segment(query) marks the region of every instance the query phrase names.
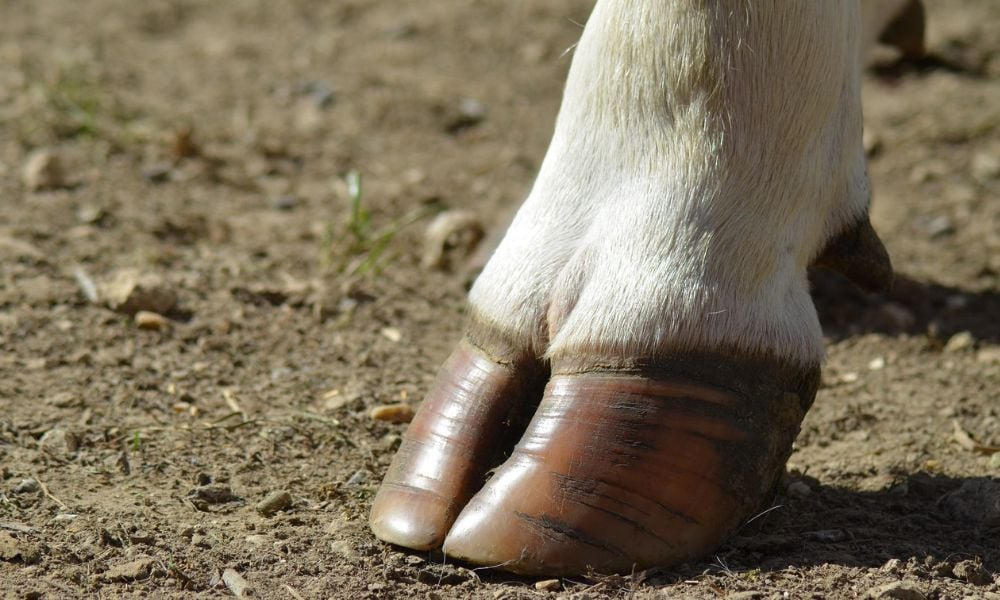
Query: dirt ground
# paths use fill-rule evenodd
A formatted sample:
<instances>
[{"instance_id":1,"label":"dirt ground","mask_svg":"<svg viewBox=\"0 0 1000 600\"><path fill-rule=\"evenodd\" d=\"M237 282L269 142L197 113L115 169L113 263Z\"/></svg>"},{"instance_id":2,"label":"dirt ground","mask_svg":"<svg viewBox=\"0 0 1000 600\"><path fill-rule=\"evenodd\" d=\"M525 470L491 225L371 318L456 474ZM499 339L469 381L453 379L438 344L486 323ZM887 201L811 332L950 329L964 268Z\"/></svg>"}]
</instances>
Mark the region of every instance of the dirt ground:
<instances>
[{"instance_id":1,"label":"dirt ground","mask_svg":"<svg viewBox=\"0 0 1000 600\"><path fill-rule=\"evenodd\" d=\"M439 554L399 552L373 539L365 525L371 498L405 426L371 419L371 408L396 403L416 405L461 331L468 276L421 265L425 229L435 211L467 209L487 228L495 227L527 191L547 145L573 45L591 2L323 0L127 1L10 0L0 3L0 597L225 597L237 591L263 598L658 598L1000 598L1000 397L1000 5L994 0L934 0L929 3L931 60L902 66L887 57L866 76L866 119L875 195L873 219L898 267L898 284L888 295L864 295L830 274L815 274L815 296L829 341L824 383L790 461L788 479L773 508L705 562L622 577L577 577L538 590L535 581L447 564Z\"/></svg>"}]
</instances>

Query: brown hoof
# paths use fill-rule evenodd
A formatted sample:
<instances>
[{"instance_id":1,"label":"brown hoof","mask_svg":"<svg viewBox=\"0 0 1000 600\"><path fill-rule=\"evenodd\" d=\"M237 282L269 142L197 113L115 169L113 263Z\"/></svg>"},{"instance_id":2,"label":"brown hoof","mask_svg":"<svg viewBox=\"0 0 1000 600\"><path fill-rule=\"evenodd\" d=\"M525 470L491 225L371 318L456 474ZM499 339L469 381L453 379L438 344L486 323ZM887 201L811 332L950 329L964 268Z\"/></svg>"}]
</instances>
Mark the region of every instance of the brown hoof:
<instances>
[{"instance_id":1,"label":"brown hoof","mask_svg":"<svg viewBox=\"0 0 1000 600\"><path fill-rule=\"evenodd\" d=\"M499 462L506 438L508 450L513 443L510 433L516 414L526 401L536 400L541 391L542 379L536 368L529 365L501 365L467 342L463 342L447 360L405 434L401 445L376 496L370 518L370 527L377 537L385 541L417 550L428 550L440 547L452 523L473 493L482 485L486 471Z\"/></svg>"},{"instance_id":2,"label":"brown hoof","mask_svg":"<svg viewBox=\"0 0 1000 600\"><path fill-rule=\"evenodd\" d=\"M790 452L801 421L814 396L818 381L818 368L790 368L773 361L707 355L656 360L656 366L613 372L589 371L561 373L550 380L540 406L513 454L465 507L449 532L443 548L449 556L524 574L571 575L588 571L628 573L635 568L673 565L706 555L756 512L768 498Z\"/></svg>"}]
</instances>

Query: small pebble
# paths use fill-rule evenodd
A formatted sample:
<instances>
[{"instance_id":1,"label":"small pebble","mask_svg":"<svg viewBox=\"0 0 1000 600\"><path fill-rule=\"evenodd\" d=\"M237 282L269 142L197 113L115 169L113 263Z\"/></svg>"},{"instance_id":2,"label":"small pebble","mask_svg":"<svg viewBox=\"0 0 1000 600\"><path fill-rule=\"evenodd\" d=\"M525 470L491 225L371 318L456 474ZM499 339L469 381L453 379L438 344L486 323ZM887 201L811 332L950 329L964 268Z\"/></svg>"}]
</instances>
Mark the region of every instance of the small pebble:
<instances>
[{"instance_id":1,"label":"small pebble","mask_svg":"<svg viewBox=\"0 0 1000 600\"><path fill-rule=\"evenodd\" d=\"M983 566L977 562L972 560L964 560L955 564L952 570L954 577L977 586L983 586L991 584L993 579L989 572Z\"/></svg>"},{"instance_id":2,"label":"small pebble","mask_svg":"<svg viewBox=\"0 0 1000 600\"><path fill-rule=\"evenodd\" d=\"M287 509L292 503L292 497L290 493L284 490L280 490L271 493L256 505L257 512L264 516L270 516L280 511Z\"/></svg>"},{"instance_id":3,"label":"small pebble","mask_svg":"<svg viewBox=\"0 0 1000 600\"><path fill-rule=\"evenodd\" d=\"M402 403L378 406L373 408L370 413L370 417L374 420L399 424L404 423L408 423L413 419L414 411L408 404Z\"/></svg>"},{"instance_id":4,"label":"small pebble","mask_svg":"<svg viewBox=\"0 0 1000 600\"><path fill-rule=\"evenodd\" d=\"M926 600L926 596L922 593L916 583L904 580L904 581L895 582L878 587L868 592L865 597L874 600L888 599L899 600Z\"/></svg>"},{"instance_id":5,"label":"small pebble","mask_svg":"<svg viewBox=\"0 0 1000 600\"><path fill-rule=\"evenodd\" d=\"M38 442L40 450L52 455L68 457L76 452L79 446L79 440L75 434L66 430L58 428L54 428L46 432Z\"/></svg>"},{"instance_id":6,"label":"small pebble","mask_svg":"<svg viewBox=\"0 0 1000 600\"><path fill-rule=\"evenodd\" d=\"M899 572L903 568L904 564L902 560L897 558L892 558L887 561L880 569L881 572L886 573L890 573L894 574Z\"/></svg>"},{"instance_id":7,"label":"small pebble","mask_svg":"<svg viewBox=\"0 0 1000 600\"><path fill-rule=\"evenodd\" d=\"M975 345L975 340L971 333L967 331L954 334L950 337L944 347L944 352L955 353L960 352L971 348Z\"/></svg>"},{"instance_id":8,"label":"small pebble","mask_svg":"<svg viewBox=\"0 0 1000 600\"><path fill-rule=\"evenodd\" d=\"M912 312L902 305L894 302L888 302L881 305L879 311L881 317L887 321L890 326L897 330L909 330L916 322L916 318Z\"/></svg>"},{"instance_id":9,"label":"small pebble","mask_svg":"<svg viewBox=\"0 0 1000 600\"><path fill-rule=\"evenodd\" d=\"M794 481L788 485L787 492L789 496L802 498L808 496L811 492L809 485L802 481Z\"/></svg>"},{"instance_id":10,"label":"small pebble","mask_svg":"<svg viewBox=\"0 0 1000 600\"><path fill-rule=\"evenodd\" d=\"M380 334L387 339L393 342L399 342L402 338L402 334L398 328L392 327L386 327L380 330Z\"/></svg>"},{"instance_id":11,"label":"small pebble","mask_svg":"<svg viewBox=\"0 0 1000 600\"><path fill-rule=\"evenodd\" d=\"M973 157L971 164L971 172L973 177L981 183L985 183L990 180L1000 177L1000 157L993 153L980 152Z\"/></svg>"},{"instance_id":12,"label":"small pebble","mask_svg":"<svg viewBox=\"0 0 1000 600\"><path fill-rule=\"evenodd\" d=\"M345 483L346 486L351 487L357 486L363 483L368 480L371 474L370 472L364 469L361 469L352 474L351 476Z\"/></svg>"},{"instance_id":13,"label":"small pebble","mask_svg":"<svg viewBox=\"0 0 1000 600\"><path fill-rule=\"evenodd\" d=\"M540 591L553 592L559 591L562 587L559 579L548 579L546 580L542 580L535 583L535 588Z\"/></svg>"},{"instance_id":14,"label":"small pebble","mask_svg":"<svg viewBox=\"0 0 1000 600\"><path fill-rule=\"evenodd\" d=\"M171 178L173 171L173 166L169 163L157 163L144 168L141 173L146 180L152 183L162 183L167 181Z\"/></svg>"},{"instance_id":15,"label":"small pebble","mask_svg":"<svg viewBox=\"0 0 1000 600\"><path fill-rule=\"evenodd\" d=\"M989 463L991 467L996 469L1000 469L1000 453L995 453L990 457L990 461Z\"/></svg>"},{"instance_id":16,"label":"small pebble","mask_svg":"<svg viewBox=\"0 0 1000 600\"><path fill-rule=\"evenodd\" d=\"M117 272L105 283L101 286L100 297L105 298L109 308L117 312L134 316L138 311L147 311L162 314L169 313L177 304L177 295L160 278L154 275L128 269Z\"/></svg>"},{"instance_id":17,"label":"small pebble","mask_svg":"<svg viewBox=\"0 0 1000 600\"><path fill-rule=\"evenodd\" d=\"M945 513L964 527L976 526L993 527L1000 527L1000 480L986 478L966 479L957 489L944 495L937 503Z\"/></svg>"},{"instance_id":18,"label":"small pebble","mask_svg":"<svg viewBox=\"0 0 1000 600\"><path fill-rule=\"evenodd\" d=\"M934 239L955 233L955 227L951 219L943 214L929 219L921 223L920 227L930 238Z\"/></svg>"},{"instance_id":19,"label":"small pebble","mask_svg":"<svg viewBox=\"0 0 1000 600\"><path fill-rule=\"evenodd\" d=\"M868 363L868 368L871 370L880 370L884 368L886 364L886 362L884 358L880 356L873 359Z\"/></svg>"},{"instance_id":20,"label":"small pebble","mask_svg":"<svg viewBox=\"0 0 1000 600\"><path fill-rule=\"evenodd\" d=\"M348 558L353 557L356 553L354 546L348 540L336 540L330 542L330 550L336 554Z\"/></svg>"},{"instance_id":21,"label":"small pebble","mask_svg":"<svg viewBox=\"0 0 1000 600\"><path fill-rule=\"evenodd\" d=\"M105 218L107 214L103 209L97 206L90 205L86 205L79 208L76 212L76 218L81 223L90 225L97 224Z\"/></svg>"},{"instance_id":22,"label":"small pebble","mask_svg":"<svg viewBox=\"0 0 1000 600\"><path fill-rule=\"evenodd\" d=\"M270 204L274 209L282 211L290 211L298 205L299 201L297 197L292 195L281 195L271 200Z\"/></svg>"},{"instance_id":23,"label":"small pebble","mask_svg":"<svg viewBox=\"0 0 1000 600\"><path fill-rule=\"evenodd\" d=\"M21 480L13 489L14 494L31 493L39 491L39 484L35 479L29 478Z\"/></svg>"},{"instance_id":24,"label":"small pebble","mask_svg":"<svg viewBox=\"0 0 1000 600\"><path fill-rule=\"evenodd\" d=\"M1000 346L993 346L980 349L976 354L976 358L978 362L986 364L995 364L1000 363Z\"/></svg>"},{"instance_id":25,"label":"small pebble","mask_svg":"<svg viewBox=\"0 0 1000 600\"><path fill-rule=\"evenodd\" d=\"M452 269L472 254L485 235L485 229L474 212L463 210L444 211L432 221L425 232L424 247L421 263L424 268L444 270Z\"/></svg>"},{"instance_id":26,"label":"small pebble","mask_svg":"<svg viewBox=\"0 0 1000 600\"><path fill-rule=\"evenodd\" d=\"M882 146L882 142L880 137L875 131L866 128L863 133L862 143L865 153L868 157L872 157L879 153Z\"/></svg>"},{"instance_id":27,"label":"small pebble","mask_svg":"<svg viewBox=\"0 0 1000 600\"><path fill-rule=\"evenodd\" d=\"M134 318L137 326L141 329L146 330L161 331L169 327L169 320L163 316L155 312L141 310L136 313Z\"/></svg>"},{"instance_id":28,"label":"small pebble","mask_svg":"<svg viewBox=\"0 0 1000 600\"><path fill-rule=\"evenodd\" d=\"M150 558L143 558L126 563L114 566L108 569L104 576L105 581L133 581L148 578L156 565L156 561Z\"/></svg>"},{"instance_id":29,"label":"small pebble","mask_svg":"<svg viewBox=\"0 0 1000 600\"><path fill-rule=\"evenodd\" d=\"M25 186L32 191L58 188L66 186L66 180L61 160L58 155L49 150L40 150L33 153L26 162L22 175Z\"/></svg>"},{"instance_id":30,"label":"small pebble","mask_svg":"<svg viewBox=\"0 0 1000 600\"><path fill-rule=\"evenodd\" d=\"M448 133L456 134L466 129L474 126L480 123L485 117L485 109L479 101L471 98L462 98L459 102L457 109L448 119L445 128Z\"/></svg>"}]
</instances>

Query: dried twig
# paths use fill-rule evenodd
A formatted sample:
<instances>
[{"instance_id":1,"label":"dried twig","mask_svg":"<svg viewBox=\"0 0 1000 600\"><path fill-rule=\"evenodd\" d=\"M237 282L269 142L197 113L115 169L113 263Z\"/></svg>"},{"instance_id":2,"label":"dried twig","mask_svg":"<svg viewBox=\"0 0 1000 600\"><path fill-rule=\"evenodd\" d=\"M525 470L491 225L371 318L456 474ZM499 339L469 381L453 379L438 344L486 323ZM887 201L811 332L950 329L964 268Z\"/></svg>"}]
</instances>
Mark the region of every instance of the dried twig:
<instances>
[{"instance_id":1,"label":"dried twig","mask_svg":"<svg viewBox=\"0 0 1000 600\"><path fill-rule=\"evenodd\" d=\"M60 500L50 493L45 483L36 475L34 478L37 482L40 488L44 495L55 503L63 510L68 510L68 506Z\"/></svg>"}]
</instances>

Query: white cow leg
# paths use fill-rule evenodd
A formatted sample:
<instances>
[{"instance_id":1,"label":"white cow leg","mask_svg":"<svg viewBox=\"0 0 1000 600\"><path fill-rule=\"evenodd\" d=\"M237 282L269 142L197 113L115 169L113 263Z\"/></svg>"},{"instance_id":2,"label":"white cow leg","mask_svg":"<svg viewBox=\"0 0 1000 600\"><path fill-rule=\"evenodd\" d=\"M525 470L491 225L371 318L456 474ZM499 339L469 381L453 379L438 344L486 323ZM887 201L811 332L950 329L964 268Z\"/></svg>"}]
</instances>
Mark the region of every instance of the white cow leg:
<instances>
[{"instance_id":1,"label":"white cow leg","mask_svg":"<svg viewBox=\"0 0 1000 600\"><path fill-rule=\"evenodd\" d=\"M819 324L808 291L806 268L817 261L837 269L869 287L881 287L891 275L888 259L867 220L868 188L861 142L857 4L767 1L601 0L590 18L574 58L553 140L535 186L469 296L474 315L466 337L437 380L409 431L374 504L371 527L380 538L417 549L443 544L448 555L523 573L566 574L676 564L708 553L758 510L773 488L816 390L823 349ZM502 426L541 396L541 403L514 450L485 484L486 473L506 449Z\"/></svg>"}]
</instances>

